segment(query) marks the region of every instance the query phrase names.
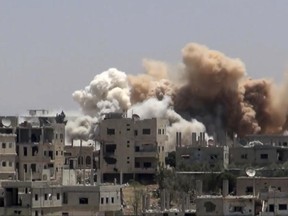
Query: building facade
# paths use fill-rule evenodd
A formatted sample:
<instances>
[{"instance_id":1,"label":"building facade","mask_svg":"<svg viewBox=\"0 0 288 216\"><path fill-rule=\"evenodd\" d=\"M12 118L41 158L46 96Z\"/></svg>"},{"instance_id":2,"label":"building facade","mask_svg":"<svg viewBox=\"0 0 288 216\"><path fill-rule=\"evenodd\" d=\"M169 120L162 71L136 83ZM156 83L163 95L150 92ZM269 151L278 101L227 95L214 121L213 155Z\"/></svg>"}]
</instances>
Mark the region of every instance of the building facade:
<instances>
[{"instance_id":1,"label":"building facade","mask_svg":"<svg viewBox=\"0 0 288 216\"><path fill-rule=\"evenodd\" d=\"M165 119L148 119L140 120L138 116L134 114L132 118L125 118L120 114L111 113L102 121L100 122L99 129L98 140L101 144L100 153L100 166L101 176L104 181L115 179L117 179L121 182L131 179L139 178L143 179L147 176L149 180L155 174L160 166L165 166L165 142L167 141L166 128L169 122Z\"/></svg>"}]
</instances>

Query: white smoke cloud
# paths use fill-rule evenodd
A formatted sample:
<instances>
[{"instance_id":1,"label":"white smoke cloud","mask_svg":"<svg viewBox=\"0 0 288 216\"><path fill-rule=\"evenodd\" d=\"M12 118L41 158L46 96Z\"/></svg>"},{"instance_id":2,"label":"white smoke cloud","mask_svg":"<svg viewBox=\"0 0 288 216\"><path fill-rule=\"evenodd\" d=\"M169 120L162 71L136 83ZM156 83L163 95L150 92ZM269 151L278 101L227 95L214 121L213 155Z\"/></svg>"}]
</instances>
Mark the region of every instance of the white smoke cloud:
<instances>
[{"instance_id":1,"label":"white smoke cloud","mask_svg":"<svg viewBox=\"0 0 288 216\"><path fill-rule=\"evenodd\" d=\"M141 119L154 118L167 118L171 124L167 128L167 133L168 137L167 148L171 151L175 149L176 132L182 132L181 142L185 145L191 144L192 132L195 132L198 136L200 132L205 132L206 130L205 126L200 122L192 118L190 122L182 118L179 114L174 111L172 105L171 107L172 101L169 96L164 96L163 100L159 100L156 98L150 98L141 103L138 103L132 106L128 111L127 116L131 117L133 113L139 115ZM205 137L208 137L207 133Z\"/></svg>"},{"instance_id":2,"label":"white smoke cloud","mask_svg":"<svg viewBox=\"0 0 288 216\"><path fill-rule=\"evenodd\" d=\"M88 116L81 116L83 117L79 117L74 120L69 121L67 122L65 130L66 130L66 136L71 142L71 139L79 139L88 140L92 131L92 126L94 121L95 123L98 121L97 118L93 119L92 117Z\"/></svg>"},{"instance_id":3,"label":"white smoke cloud","mask_svg":"<svg viewBox=\"0 0 288 216\"><path fill-rule=\"evenodd\" d=\"M130 90L127 77L125 73L113 68L105 71L100 74L96 75L89 85L85 87L85 89L75 91L72 95L74 100L79 103L84 114L91 116L95 116L99 117L99 115L109 112L123 111L128 109L131 105L130 98Z\"/></svg>"}]
</instances>

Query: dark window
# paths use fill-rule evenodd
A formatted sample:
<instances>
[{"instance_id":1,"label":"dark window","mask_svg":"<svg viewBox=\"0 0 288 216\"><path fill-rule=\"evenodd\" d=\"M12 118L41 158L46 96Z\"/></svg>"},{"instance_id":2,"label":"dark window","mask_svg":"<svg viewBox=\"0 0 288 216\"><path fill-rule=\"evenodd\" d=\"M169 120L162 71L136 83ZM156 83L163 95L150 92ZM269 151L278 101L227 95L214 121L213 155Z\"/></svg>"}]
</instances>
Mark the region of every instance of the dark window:
<instances>
[{"instance_id":1,"label":"dark window","mask_svg":"<svg viewBox=\"0 0 288 216\"><path fill-rule=\"evenodd\" d=\"M31 164L31 168L32 172L36 172L36 164Z\"/></svg>"},{"instance_id":2,"label":"dark window","mask_svg":"<svg viewBox=\"0 0 288 216\"><path fill-rule=\"evenodd\" d=\"M88 204L88 198L85 198L81 197L83 198L79 198L79 204Z\"/></svg>"},{"instance_id":3,"label":"dark window","mask_svg":"<svg viewBox=\"0 0 288 216\"><path fill-rule=\"evenodd\" d=\"M269 212L274 212L274 204L270 204L269 207Z\"/></svg>"},{"instance_id":4,"label":"dark window","mask_svg":"<svg viewBox=\"0 0 288 216\"><path fill-rule=\"evenodd\" d=\"M57 193L57 200L61 199L60 198L60 193Z\"/></svg>"},{"instance_id":5,"label":"dark window","mask_svg":"<svg viewBox=\"0 0 288 216\"><path fill-rule=\"evenodd\" d=\"M35 199L37 202L38 198L38 194L35 194Z\"/></svg>"},{"instance_id":6,"label":"dark window","mask_svg":"<svg viewBox=\"0 0 288 216\"><path fill-rule=\"evenodd\" d=\"M78 158L78 165L83 165L83 158L84 157L80 156Z\"/></svg>"},{"instance_id":7,"label":"dark window","mask_svg":"<svg viewBox=\"0 0 288 216\"><path fill-rule=\"evenodd\" d=\"M287 204L279 204L279 208L278 206L279 210L287 210Z\"/></svg>"},{"instance_id":8,"label":"dark window","mask_svg":"<svg viewBox=\"0 0 288 216\"><path fill-rule=\"evenodd\" d=\"M241 157L241 159L247 159L247 154L242 154Z\"/></svg>"},{"instance_id":9,"label":"dark window","mask_svg":"<svg viewBox=\"0 0 288 216\"><path fill-rule=\"evenodd\" d=\"M27 164L24 164L24 172L27 173Z\"/></svg>"},{"instance_id":10,"label":"dark window","mask_svg":"<svg viewBox=\"0 0 288 216\"><path fill-rule=\"evenodd\" d=\"M5 149L6 147L6 143L2 143L2 149Z\"/></svg>"},{"instance_id":11,"label":"dark window","mask_svg":"<svg viewBox=\"0 0 288 216\"><path fill-rule=\"evenodd\" d=\"M24 154L23 152L24 156L27 156L27 147L23 147L23 150Z\"/></svg>"},{"instance_id":12,"label":"dark window","mask_svg":"<svg viewBox=\"0 0 288 216\"><path fill-rule=\"evenodd\" d=\"M2 163L2 167L6 167L6 161L3 161Z\"/></svg>"},{"instance_id":13,"label":"dark window","mask_svg":"<svg viewBox=\"0 0 288 216\"><path fill-rule=\"evenodd\" d=\"M135 162L135 168L139 168L140 167L140 163L139 162Z\"/></svg>"},{"instance_id":14,"label":"dark window","mask_svg":"<svg viewBox=\"0 0 288 216\"><path fill-rule=\"evenodd\" d=\"M35 211L35 216L38 216L38 211Z\"/></svg>"},{"instance_id":15,"label":"dark window","mask_svg":"<svg viewBox=\"0 0 288 216\"><path fill-rule=\"evenodd\" d=\"M111 203L114 203L114 197L111 198Z\"/></svg>"},{"instance_id":16,"label":"dark window","mask_svg":"<svg viewBox=\"0 0 288 216\"><path fill-rule=\"evenodd\" d=\"M19 157L19 147L20 146L16 145L16 153Z\"/></svg>"},{"instance_id":17,"label":"dark window","mask_svg":"<svg viewBox=\"0 0 288 216\"><path fill-rule=\"evenodd\" d=\"M63 198L62 201L63 204L67 204L68 202L68 197L66 192L65 191L62 195Z\"/></svg>"},{"instance_id":18,"label":"dark window","mask_svg":"<svg viewBox=\"0 0 288 216\"><path fill-rule=\"evenodd\" d=\"M56 156L58 156L58 151L56 151Z\"/></svg>"},{"instance_id":19,"label":"dark window","mask_svg":"<svg viewBox=\"0 0 288 216\"><path fill-rule=\"evenodd\" d=\"M139 152L140 151L140 147L139 146L135 146L135 152Z\"/></svg>"},{"instance_id":20,"label":"dark window","mask_svg":"<svg viewBox=\"0 0 288 216\"><path fill-rule=\"evenodd\" d=\"M107 134L110 135L114 135L115 133L115 129L111 129L107 128Z\"/></svg>"},{"instance_id":21,"label":"dark window","mask_svg":"<svg viewBox=\"0 0 288 216\"><path fill-rule=\"evenodd\" d=\"M243 207L241 206L235 206L234 208L234 212L242 212L243 211Z\"/></svg>"},{"instance_id":22,"label":"dark window","mask_svg":"<svg viewBox=\"0 0 288 216\"><path fill-rule=\"evenodd\" d=\"M161 134L161 129L158 129L158 134Z\"/></svg>"},{"instance_id":23,"label":"dark window","mask_svg":"<svg viewBox=\"0 0 288 216\"><path fill-rule=\"evenodd\" d=\"M130 131L130 128L127 128L127 131Z\"/></svg>"},{"instance_id":24,"label":"dark window","mask_svg":"<svg viewBox=\"0 0 288 216\"><path fill-rule=\"evenodd\" d=\"M151 162L144 162L143 164L144 168L150 168L152 166Z\"/></svg>"},{"instance_id":25,"label":"dark window","mask_svg":"<svg viewBox=\"0 0 288 216\"><path fill-rule=\"evenodd\" d=\"M149 135L151 132L151 130L149 129L143 129L142 132L144 135Z\"/></svg>"},{"instance_id":26,"label":"dark window","mask_svg":"<svg viewBox=\"0 0 288 216\"><path fill-rule=\"evenodd\" d=\"M91 157L90 156L86 156L86 165L90 165L91 163Z\"/></svg>"},{"instance_id":27,"label":"dark window","mask_svg":"<svg viewBox=\"0 0 288 216\"><path fill-rule=\"evenodd\" d=\"M134 130L134 135L137 136L138 135L138 131L136 130Z\"/></svg>"},{"instance_id":28,"label":"dark window","mask_svg":"<svg viewBox=\"0 0 288 216\"><path fill-rule=\"evenodd\" d=\"M48 198L48 194L45 193L44 198L46 201Z\"/></svg>"},{"instance_id":29,"label":"dark window","mask_svg":"<svg viewBox=\"0 0 288 216\"><path fill-rule=\"evenodd\" d=\"M268 154L261 154L260 157L262 159L268 159Z\"/></svg>"},{"instance_id":30,"label":"dark window","mask_svg":"<svg viewBox=\"0 0 288 216\"><path fill-rule=\"evenodd\" d=\"M108 153L113 153L113 155L116 149L116 144L106 144L105 147L105 152Z\"/></svg>"},{"instance_id":31,"label":"dark window","mask_svg":"<svg viewBox=\"0 0 288 216\"><path fill-rule=\"evenodd\" d=\"M109 199L110 198L106 197L106 204L109 203Z\"/></svg>"},{"instance_id":32,"label":"dark window","mask_svg":"<svg viewBox=\"0 0 288 216\"><path fill-rule=\"evenodd\" d=\"M212 155L210 155L210 159L215 160L219 157L218 156L214 154Z\"/></svg>"},{"instance_id":33,"label":"dark window","mask_svg":"<svg viewBox=\"0 0 288 216\"><path fill-rule=\"evenodd\" d=\"M247 186L246 189L246 194L252 194L253 192L253 187L251 186Z\"/></svg>"},{"instance_id":34,"label":"dark window","mask_svg":"<svg viewBox=\"0 0 288 216\"><path fill-rule=\"evenodd\" d=\"M104 199L105 198L101 197L101 204L104 204Z\"/></svg>"},{"instance_id":35,"label":"dark window","mask_svg":"<svg viewBox=\"0 0 288 216\"><path fill-rule=\"evenodd\" d=\"M37 146L33 146L32 149L32 156L36 156L38 152L38 147Z\"/></svg>"}]
</instances>

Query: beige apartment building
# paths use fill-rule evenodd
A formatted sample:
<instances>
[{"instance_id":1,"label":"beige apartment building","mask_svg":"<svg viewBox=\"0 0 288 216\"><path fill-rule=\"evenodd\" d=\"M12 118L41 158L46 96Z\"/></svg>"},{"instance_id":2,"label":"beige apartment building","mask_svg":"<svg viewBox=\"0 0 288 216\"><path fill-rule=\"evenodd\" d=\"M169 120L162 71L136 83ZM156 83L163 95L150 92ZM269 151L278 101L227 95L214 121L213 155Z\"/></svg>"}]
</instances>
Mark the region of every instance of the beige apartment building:
<instances>
[{"instance_id":1,"label":"beige apartment building","mask_svg":"<svg viewBox=\"0 0 288 216\"><path fill-rule=\"evenodd\" d=\"M132 118L127 118L118 113L107 114L104 120L99 123L99 133L97 138L101 145L100 152L100 168L101 176L104 181L110 181L116 179L121 182L137 178L145 179L146 178L151 181L152 177L157 171L160 166L165 166L165 144L167 140L166 129L168 122L166 119L140 119L135 113Z\"/></svg>"},{"instance_id":2,"label":"beige apartment building","mask_svg":"<svg viewBox=\"0 0 288 216\"><path fill-rule=\"evenodd\" d=\"M0 215L10 216L14 215L31 216L80 216L113 215L113 213L121 211L121 187L118 185L85 185L74 185L66 186L45 181L5 181L1 183L3 193L0 196Z\"/></svg>"},{"instance_id":3,"label":"beige apartment building","mask_svg":"<svg viewBox=\"0 0 288 216\"><path fill-rule=\"evenodd\" d=\"M65 164L67 167L68 165L70 169L93 169L93 164L94 158L93 158L95 154L95 150L94 146L91 145L87 146L82 146L66 145L64 148Z\"/></svg>"},{"instance_id":4,"label":"beige apartment building","mask_svg":"<svg viewBox=\"0 0 288 216\"><path fill-rule=\"evenodd\" d=\"M0 180L3 179L15 179L16 177L16 172L15 168L16 164L16 138L14 126L16 126L18 121L17 120L19 119L12 117L4 117L0 118Z\"/></svg>"},{"instance_id":5,"label":"beige apartment building","mask_svg":"<svg viewBox=\"0 0 288 216\"><path fill-rule=\"evenodd\" d=\"M45 180L49 179L61 182L62 172L64 161L65 130L65 126L64 122L57 122L55 117L42 117L33 115L33 116L18 117L14 116L1 116L0 119L0 150L0 162L1 160L0 169L0 179L6 179L33 180Z\"/></svg>"},{"instance_id":6,"label":"beige apartment building","mask_svg":"<svg viewBox=\"0 0 288 216\"><path fill-rule=\"evenodd\" d=\"M17 135L17 144L16 149L18 157L17 158L17 167L19 174L19 180L40 180L44 178L49 178L56 181L61 181L62 171L64 163L64 156L65 134L65 124L56 122L55 118L37 117L30 121L25 121L17 127L16 133Z\"/></svg>"}]
</instances>

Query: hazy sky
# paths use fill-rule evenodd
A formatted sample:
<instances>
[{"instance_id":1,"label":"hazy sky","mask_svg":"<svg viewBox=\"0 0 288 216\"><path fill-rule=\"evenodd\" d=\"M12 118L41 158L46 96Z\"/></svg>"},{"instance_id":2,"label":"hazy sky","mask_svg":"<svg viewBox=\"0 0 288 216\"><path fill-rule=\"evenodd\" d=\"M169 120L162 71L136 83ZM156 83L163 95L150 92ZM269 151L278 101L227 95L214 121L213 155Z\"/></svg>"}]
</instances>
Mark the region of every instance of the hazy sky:
<instances>
[{"instance_id":1,"label":"hazy sky","mask_svg":"<svg viewBox=\"0 0 288 216\"><path fill-rule=\"evenodd\" d=\"M85 87L96 74L113 67L131 74L143 73L142 58L150 58L164 61L175 65L181 62L181 50L186 43L193 42L205 44L211 48L219 50L232 57L239 57L245 62L248 74L254 78L267 77L274 78L278 83L281 79L283 72L288 69L288 30L287 26L288 16L288 1L245 0L237 1L228 0L224 1L215 0L199 1L185 0L177 1L173 0L141 1L130 0L112 1L89 0L82 1L64 0L46 1L34 0L17 1L4 0L0 2L0 115L9 115L24 113L27 109L34 108L77 110L78 106L73 100L71 95L74 91Z\"/></svg>"}]
</instances>

